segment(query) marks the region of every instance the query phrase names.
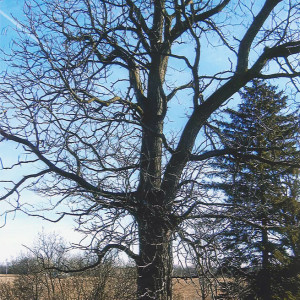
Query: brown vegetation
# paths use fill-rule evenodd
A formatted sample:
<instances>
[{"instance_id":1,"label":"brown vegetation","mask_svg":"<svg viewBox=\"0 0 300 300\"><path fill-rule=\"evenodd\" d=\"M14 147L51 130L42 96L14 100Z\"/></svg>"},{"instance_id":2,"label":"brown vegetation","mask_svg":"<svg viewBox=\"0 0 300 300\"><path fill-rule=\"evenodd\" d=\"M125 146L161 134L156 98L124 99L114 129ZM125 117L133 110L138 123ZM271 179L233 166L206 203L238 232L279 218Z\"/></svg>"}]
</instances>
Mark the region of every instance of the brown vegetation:
<instances>
[{"instance_id":1,"label":"brown vegetation","mask_svg":"<svg viewBox=\"0 0 300 300\"><path fill-rule=\"evenodd\" d=\"M0 49L0 61L5 67L0 76L0 143L7 145L8 152L15 147L17 151L13 158L3 155L0 162L0 201L7 201L0 215L6 220L8 215L21 211L26 214L57 222L66 217L75 218L77 230L87 236L73 246L84 250L92 250L96 257L91 263L95 266L114 251L121 251L134 261L137 272L138 300L172 300L171 279L175 255L187 258L187 263L219 249L212 242L219 230L221 219L227 225L232 219L249 224L247 206L244 214L233 214L218 193L213 192L212 172L218 169L211 164L212 159L224 156L246 158L271 164L284 164L289 168L298 162L277 160L278 147L245 147L235 143L224 143L227 139L215 125L215 120L226 120L225 107L235 105L237 93L255 79L290 79L291 83L284 82L292 94L300 91L299 0L232 1L228 0L113 0L76 0L71 1L51 0L26 0L24 9L26 20L18 22L16 37L6 54ZM53 300L52 285L51 281L45 288ZM27 191L39 193L40 198L28 196ZM28 289L34 282L34 278L23 287ZM246 206L234 205L234 212ZM252 141L255 137L246 131L247 136ZM31 293L39 293L37 284ZM271 155L265 157L260 154L268 151ZM212 262L207 273L211 276ZM253 231L262 226L255 224Z\"/></svg>"},{"instance_id":2,"label":"brown vegetation","mask_svg":"<svg viewBox=\"0 0 300 300\"><path fill-rule=\"evenodd\" d=\"M105 300L117 300L119 299L130 300L135 298L135 286L133 276L128 275L128 270L124 270L124 272L115 272L114 277L101 276L102 277L92 276L88 277L86 276L52 277L46 274L14 275L4 276L6 275L0 276L0 300L33 300L37 299L42 300Z\"/></svg>"},{"instance_id":3,"label":"brown vegetation","mask_svg":"<svg viewBox=\"0 0 300 300\"><path fill-rule=\"evenodd\" d=\"M132 275L130 278L128 272L117 272L114 277L104 278L95 277L73 276L65 278L55 278L30 275L0 275L0 300L29 300L33 299L46 300L93 300L91 299L104 300L131 300L135 299L135 285ZM198 300L202 299L200 295L200 288L198 279L173 279L173 288L174 300ZM207 300L212 299L208 296Z\"/></svg>"}]
</instances>

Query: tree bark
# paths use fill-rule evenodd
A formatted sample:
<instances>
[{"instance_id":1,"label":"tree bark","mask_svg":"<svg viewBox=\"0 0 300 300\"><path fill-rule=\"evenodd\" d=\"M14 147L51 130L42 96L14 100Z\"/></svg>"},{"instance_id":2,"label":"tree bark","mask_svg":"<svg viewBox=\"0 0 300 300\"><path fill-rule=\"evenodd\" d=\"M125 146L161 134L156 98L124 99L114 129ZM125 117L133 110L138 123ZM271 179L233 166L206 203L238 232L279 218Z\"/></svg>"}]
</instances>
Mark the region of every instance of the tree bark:
<instances>
[{"instance_id":1,"label":"tree bark","mask_svg":"<svg viewBox=\"0 0 300 300\"><path fill-rule=\"evenodd\" d=\"M266 229L265 228L262 232L262 266L260 279L259 286L259 293L261 297L262 300L268 300L272 299L271 294L271 280L270 275L271 277L270 270L270 263L269 258L270 260L269 253L269 242L268 233ZM267 222L266 218L264 218L262 222L263 225L266 226Z\"/></svg>"},{"instance_id":2,"label":"tree bark","mask_svg":"<svg viewBox=\"0 0 300 300\"><path fill-rule=\"evenodd\" d=\"M137 299L140 300L172 300L172 268L173 264L172 259L172 232L168 225L167 227L166 221L158 218L149 218L149 217L139 221L139 242L140 260L137 267L138 278L137 279Z\"/></svg>"}]
</instances>

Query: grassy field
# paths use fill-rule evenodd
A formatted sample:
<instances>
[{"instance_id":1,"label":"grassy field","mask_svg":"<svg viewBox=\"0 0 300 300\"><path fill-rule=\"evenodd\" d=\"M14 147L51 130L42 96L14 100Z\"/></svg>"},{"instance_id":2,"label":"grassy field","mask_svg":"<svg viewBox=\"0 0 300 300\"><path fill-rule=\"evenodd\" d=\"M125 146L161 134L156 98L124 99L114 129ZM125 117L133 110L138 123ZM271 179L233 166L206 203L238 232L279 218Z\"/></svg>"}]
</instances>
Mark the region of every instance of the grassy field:
<instances>
[{"instance_id":1,"label":"grassy field","mask_svg":"<svg viewBox=\"0 0 300 300\"><path fill-rule=\"evenodd\" d=\"M198 280L194 280L190 279L186 280L182 279L173 279L173 292L175 296L176 296L178 300L198 300L202 299L199 294L200 292L200 288Z\"/></svg>"},{"instance_id":2,"label":"grassy field","mask_svg":"<svg viewBox=\"0 0 300 300\"><path fill-rule=\"evenodd\" d=\"M202 299L199 294L200 290L198 280L184 279L173 279L173 289L174 299L177 300L198 300ZM0 275L0 285L4 286L2 285L12 286L13 284L19 277L18 275ZM66 283L66 282L71 280L68 278L64 279L62 279L62 282ZM1 300L8 300L10 299L5 299L2 297L4 296L0 297ZM78 297L74 297L74 299L78 299ZM207 298L207 300L211 299Z\"/></svg>"},{"instance_id":3,"label":"grassy field","mask_svg":"<svg viewBox=\"0 0 300 300\"><path fill-rule=\"evenodd\" d=\"M19 276L17 275L10 275L0 274L0 283L7 283L12 282Z\"/></svg>"}]
</instances>

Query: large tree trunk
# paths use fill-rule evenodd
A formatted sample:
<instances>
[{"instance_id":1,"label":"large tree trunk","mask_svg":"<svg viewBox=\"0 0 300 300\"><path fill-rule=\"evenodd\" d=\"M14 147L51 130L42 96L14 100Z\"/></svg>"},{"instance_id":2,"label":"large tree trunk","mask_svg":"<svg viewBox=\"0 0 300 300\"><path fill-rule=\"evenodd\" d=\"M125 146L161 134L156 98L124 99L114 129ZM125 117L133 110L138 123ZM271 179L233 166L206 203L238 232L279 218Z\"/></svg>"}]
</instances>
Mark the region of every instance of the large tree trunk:
<instances>
[{"instance_id":1,"label":"large tree trunk","mask_svg":"<svg viewBox=\"0 0 300 300\"><path fill-rule=\"evenodd\" d=\"M269 242L268 232L265 228L262 231L262 267L260 276L259 281L259 293L262 300L268 300L272 299L271 294L271 280L270 275L271 277L270 271ZM265 226L267 225L267 220L265 217L262 222L262 225Z\"/></svg>"},{"instance_id":2,"label":"large tree trunk","mask_svg":"<svg viewBox=\"0 0 300 300\"><path fill-rule=\"evenodd\" d=\"M172 234L171 230L166 226L165 221L153 217L153 219L148 218L139 222L139 234L140 260L138 267L137 290L138 296L138 300L172 300L172 269L173 265L172 258L172 241L171 243Z\"/></svg>"}]
</instances>

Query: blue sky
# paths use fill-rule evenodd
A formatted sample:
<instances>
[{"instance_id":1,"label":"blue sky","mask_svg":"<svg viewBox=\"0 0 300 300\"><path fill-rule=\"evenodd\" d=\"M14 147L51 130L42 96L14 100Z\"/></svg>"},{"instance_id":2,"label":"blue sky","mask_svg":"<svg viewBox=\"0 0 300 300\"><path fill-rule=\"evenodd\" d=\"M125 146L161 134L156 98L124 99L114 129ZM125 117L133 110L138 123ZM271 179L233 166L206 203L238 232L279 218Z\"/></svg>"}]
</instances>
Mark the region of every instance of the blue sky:
<instances>
[{"instance_id":1,"label":"blue sky","mask_svg":"<svg viewBox=\"0 0 300 300\"><path fill-rule=\"evenodd\" d=\"M57 224L49 223L36 218L27 217L21 213L17 213L14 217L13 213L8 217L6 226L0 229L0 240L1 244L0 251L0 262L4 262L5 260L18 255L22 249L22 244L30 245L37 235L44 228L45 233L54 231L66 238L67 240L72 241L78 237L74 231L72 222L69 220L64 220ZM12 19L12 15L18 20L22 20L24 17L22 9L25 0L0 0L0 49L9 49L8 47L11 42L14 35L13 30L14 27L18 26L18 23ZM206 74L208 70L212 73L216 71L219 66L224 67L224 61L229 64L228 60L224 60L224 54L220 53L222 48L215 47L213 53L210 48L209 52L202 49L202 54L206 58L201 62L204 62L201 68ZM15 145L6 143L3 146L0 142L0 158L4 161L14 157L17 155L18 151L15 147ZM179 113L183 114L182 107L179 99L177 104L175 100L172 104L172 114ZM30 198L34 201L39 199L36 195L28 193L26 197ZM5 207L0 204L0 216ZM3 217L0 217L0 227L3 222ZM0 69L4 68L4 65L0 63ZM185 72L180 72L181 76ZM187 49L183 49L183 51L187 51ZM186 100L182 96L183 101Z\"/></svg>"},{"instance_id":2,"label":"blue sky","mask_svg":"<svg viewBox=\"0 0 300 300\"><path fill-rule=\"evenodd\" d=\"M62 236L68 241L77 240L78 236L73 229L73 224L70 220L63 220L58 224L49 223L40 219L29 217L18 211L17 213L8 215L6 221L6 225L0 229L0 241L1 245L0 250L0 263L18 256L22 252L26 252L26 249L21 245L26 245L30 246L39 234L44 230L45 234L55 232ZM13 29L17 26L16 22L13 20L12 15L21 21L24 17L22 9L24 2L23 0L0 0L0 49L7 49L14 35ZM7 143L3 144L0 143L0 157L4 163L14 158L18 155L18 150L15 145ZM8 206L2 202L0 205L0 215ZM33 202L37 196L33 194L27 193L26 198L33 198ZM4 216L0 216L0 227L4 222ZM2 69L6 66L0 63L0 68Z\"/></svg>"},{"instance_id":3,"label":"blue sky","mask_svg":"<svg viewBox=\"0 0 300 300\"><path fill-rule=\"evenodd\" d=\"M16 26L16 24L12 16L13 15L18 18L18 17L22 18L23 13L22 12L22 7L23 1L17 0L0 0L0 20L1 32L0 30L1 38L1 47L6 47L7 45L11 40L11 39L13 32L12 28Z\"/></svg>"},{"instance_id":4,"label":"blue sky","mask_svg":"<svg viewBox=\"0 0 300 300\"><path fill-rule=\"evenodd\" d=\"M39 233L43 231L47 234L54 231L62 236L68 241L77 241L79 236L73 230L73 224L70 219L61 221L57 224L50 223L36 218L29 217L18 211L16 214L9 214L6 221L6 225L0 229L0 240L1 244L0 251L0 263L17 256L21 251L25 251L24 244L30 246ZM13 28L20 26L16 20L24 20L23 8L24 0L0 0L0 48L8 50L12 40L15 36ZM8 165L8 161L13 159L18 156L18 151L15 144L11 143L0 144L0 157L4 164ZM205 61L209 66L211 71L213 71L213 67L217 67L222 61L221 57L217 58L211 53L206 53L206 58L208 55L212 58ZM176 114L180 113L184 120L184 111L182 111L182 106L179 100L172 103L172 110L171 114ZM35 194L27 192L25 197L26 203L28 200L37 202L41 199ZM0 203L0 215L8 206L4 203ZM0 216L0 227L4 222L4 216ZM15 171L15 178L19 177L22 175ZM4 69L5 65L0 63L0 69ZM180 73L181 78L184 73L182 70ZM187 51L186 48L181 51Z\"/></svg>"},{"instance_id":5,"label":"blue sky","mask_svg":"<svg viewBox=\"0 0 300 300\"><path fill-rule=\"evenodd\" d=\"M64 219L57 223L51 223L38 218L30 217L19 211L15 213L8 214L6 218L2 213L7 209L11 208L7 203L0 203L0 226L6 223L4 227L0 228L0 241L1 245L0 250L0 263L16 258L22 252L27 252L23 245L32 246L34 239L35 241L42 231L46 234L50 234L54 232L63 237L68 242L74 242L78 240L79 234L74 231L73 227L73 223L71 219ZM4 165L8 165L9 161L13 161L18 155L18 151L15 144L10 143L0 144L0 157ZM27 202L41 202L41 199L35 194L26 191L23 195L23 199ZM15 174L16 178L20 174Z\"/></svg>"}]
</instances>

